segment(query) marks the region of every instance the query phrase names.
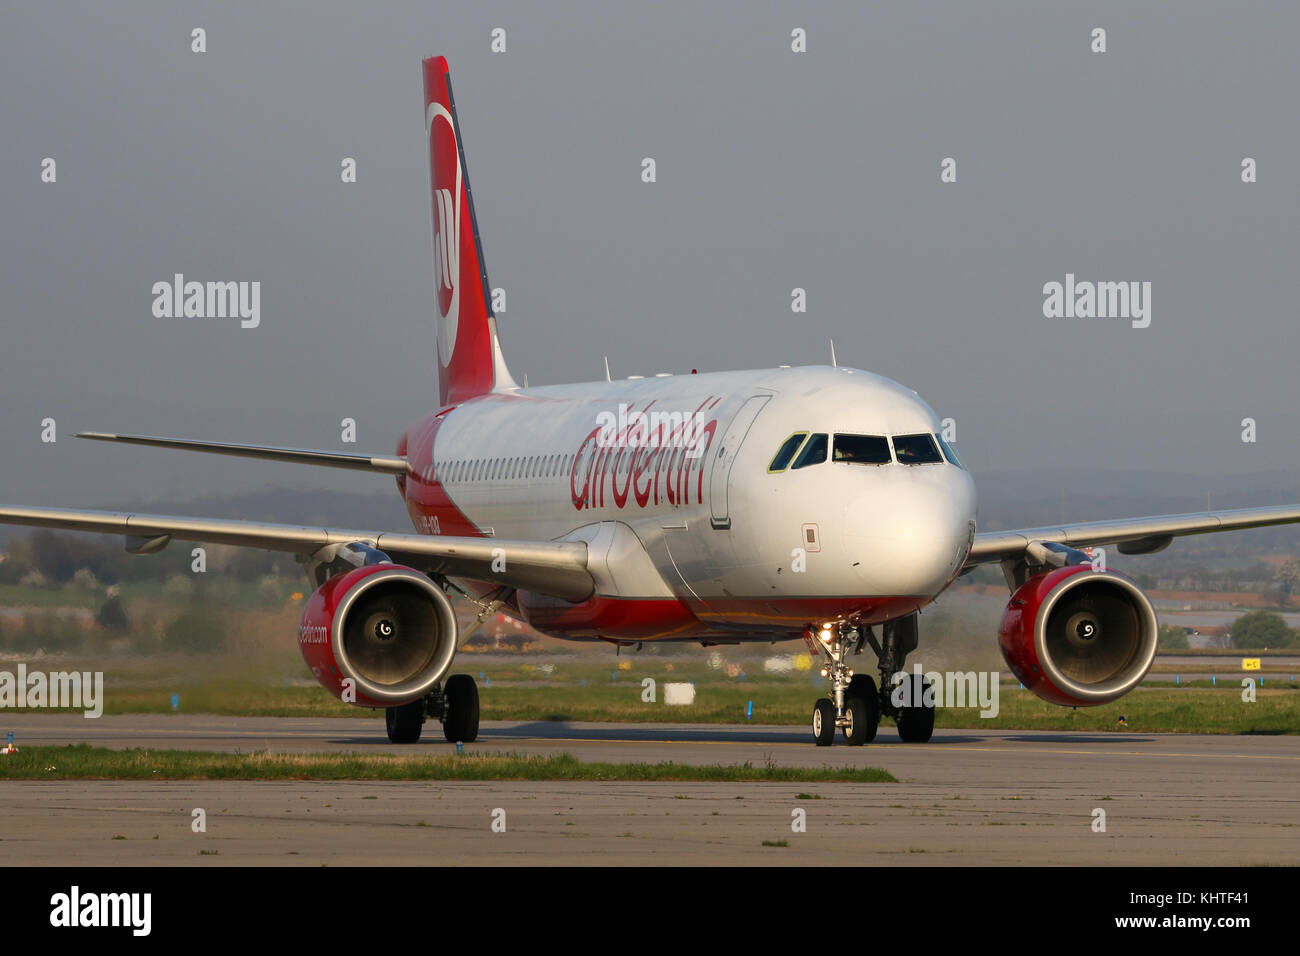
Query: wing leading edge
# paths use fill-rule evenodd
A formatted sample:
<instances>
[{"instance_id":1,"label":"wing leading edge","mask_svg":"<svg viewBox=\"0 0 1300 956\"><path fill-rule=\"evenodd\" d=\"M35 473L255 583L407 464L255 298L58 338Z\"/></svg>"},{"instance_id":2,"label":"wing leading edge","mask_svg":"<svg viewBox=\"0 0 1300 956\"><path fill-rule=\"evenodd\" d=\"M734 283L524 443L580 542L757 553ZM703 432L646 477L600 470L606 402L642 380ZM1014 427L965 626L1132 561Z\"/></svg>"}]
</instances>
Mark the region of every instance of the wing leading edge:
<instances>
[{"instance_id":1,"label":"wing leading edge","mask_svg":"<svg viewBox=\"0 0 1300 956\"><path fill-rule=\"evenodd\" d=\"M138 514L88 510L0 505L0 523L76 531L125 535L129 550L146 553L162 549L171 539L239 546L310 556L324 547L358 541L368 543L398 562L426 572L466 578L540 593L571 601L581 601L592 595L595 586L587 567L587 545L583 542L533 541L490 538L439 536L324 528L228 519Z\"/></svg>"},{"instance_id":2,"label":"wing leading edge","mask_svg":"<svg viewBox=\"0 0 1300 956\"><path fill-rule=\"evenodd\" d=\"M1017 558L1034 542L1055 543L1077 548L1099 545L1116 544L1121 553L1134 554L1150 553L1164 549L1174 537L1300 523L1300 504L1077 523L976 534L965 568Z\"/></svg>"}]
</instances>

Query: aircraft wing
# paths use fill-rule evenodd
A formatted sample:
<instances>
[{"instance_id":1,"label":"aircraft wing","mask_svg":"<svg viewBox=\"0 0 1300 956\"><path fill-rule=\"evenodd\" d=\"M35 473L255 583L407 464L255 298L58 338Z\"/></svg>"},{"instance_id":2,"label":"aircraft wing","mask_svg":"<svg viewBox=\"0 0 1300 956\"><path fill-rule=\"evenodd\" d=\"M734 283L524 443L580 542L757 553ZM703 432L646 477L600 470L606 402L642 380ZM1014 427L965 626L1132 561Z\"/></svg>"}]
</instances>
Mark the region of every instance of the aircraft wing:
<instances>
[{"instance_id":1,"label":"aircraft wing","mask_svg":"<svg viewBox=\"0 0 1300 956\"><path fill-rule=\"evenodd\" d=\"M534 541L501 539L490 537L460 537L322 528L231 519L153 515L73 509L0 505L0 523L127 536L127 550L146 554L162 549L171 540L243 546L308 556L329 545L363 541L397 561L423 571L523 589L572 601L582 601L594 592L594 582L587 568L587 547L584 542Z\"/></svg>"},{"instance_id":2,"label":"aircraft wing","mask_svg":"<svg viewBox=\"0 0 1300 956\"><path fill-rule=\"evenodd\" d=\"M1077 549L1097 545L1115 544L1123 554L1143 554L1156 552L1168 546L1175 537L1270 526L1300 522L1300 505L1277 506L1087 522L976 534L965 568L969 569L977 565L1019 558L1033 543L1058 544Z\"/></svg>"}]
</instances>

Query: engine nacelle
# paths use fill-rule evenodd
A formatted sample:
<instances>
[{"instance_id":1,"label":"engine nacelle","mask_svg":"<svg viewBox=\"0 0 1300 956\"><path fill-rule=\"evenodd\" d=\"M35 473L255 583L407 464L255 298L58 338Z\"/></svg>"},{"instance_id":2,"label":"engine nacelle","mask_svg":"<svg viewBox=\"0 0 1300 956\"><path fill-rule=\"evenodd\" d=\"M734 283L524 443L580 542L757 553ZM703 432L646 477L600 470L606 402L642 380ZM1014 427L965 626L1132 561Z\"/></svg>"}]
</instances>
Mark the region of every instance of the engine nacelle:
<instances>
[{"instance_id":1,"label":"engine nacelle","mask_svg":"<svg viewBox=\"0 0 1300 956\"><path fill-rule=\"evenodd\" d=\"M308 600L299 628L299 644L303 657L318 681L335 696L360 706L389 707L417 700L434 688L450 667L457 648L457 620L449 599L427 576L407 567L389 564L363 566L328 579ZM352 679L355 701L346 692L345 679Z\"/></svg>"},{"instance_id":2,"label":"engine nacelle","mask_svg":"<svg viewBox=\"0 0 1300 956\"><path fill-rule=\"evenodd\" d=\"M1139 685L1154 660L1159 626L1150 600L1127 576L1109 571L1099 571L1086 564L1068 566L1036 575L1014 592L1003 615L998 638L1005 660L1024 686L1046 701L1069 706L1103 705L1120 697Z\"/></svg>"}]
</instances>

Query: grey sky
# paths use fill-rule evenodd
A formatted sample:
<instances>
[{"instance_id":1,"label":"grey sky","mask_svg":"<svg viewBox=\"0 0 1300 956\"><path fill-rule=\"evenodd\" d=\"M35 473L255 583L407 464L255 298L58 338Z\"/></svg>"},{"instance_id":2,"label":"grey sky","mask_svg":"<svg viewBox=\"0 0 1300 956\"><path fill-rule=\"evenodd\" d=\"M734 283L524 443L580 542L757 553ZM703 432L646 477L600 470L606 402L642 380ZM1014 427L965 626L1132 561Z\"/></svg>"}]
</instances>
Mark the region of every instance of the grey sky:
<instances>
[{"instance_id":1,"label":"grey sky","mask_svg":"<svg viewBox=\"0 0 1300 956\"><path fill-rule=\"evenodd\" d=\"M449 57L491 281L509 293L502 340L514 373L536 384L599 378L605 353L616 375L825 362L832 336L841 361L901 380L958 423L959 448L976 473L1020 468L1149 469L1217 476L1300 465L1297 376L1297 54L1300 8L1281 4L780 4L412 3L33 4L6 13L0 35L0 278L5 294L0 359L0 501L87 505L292 484L368 491L387 479L72 441L78 428L339 448L339 419L359 421L358 449L389 454L400 430L436 403L428 181L419 59L439 52ZM262 327L243 331L235 320L155 319L150 286L178 272L197 280L261 280ZM1090 280L1150 280L1153 324L1044 318L1042 285L1071 273ZM358 159L359 183L339 183L342 157ZM790 314L793 286L808 289L808 315ZM59 443L39 443L41 418L58 420ZM1240 419L1258 419L1259 443L1241 444ZM958 182L939 184L939 161L957 158ZM1259 183L1240 183L1242 157L1259 161ZM791 28L807 29L809 53L790 53ZM189 52L192 27L207 28L208 53ZM491 28L507 29L508 53L489 52ZM1105 27L1109 52L1089 53L1089 32ZM58 160L58 184L39 182L44 156ZM658 183L640 183L642 157L657 159Z\"/></svg>"}]
</instances>

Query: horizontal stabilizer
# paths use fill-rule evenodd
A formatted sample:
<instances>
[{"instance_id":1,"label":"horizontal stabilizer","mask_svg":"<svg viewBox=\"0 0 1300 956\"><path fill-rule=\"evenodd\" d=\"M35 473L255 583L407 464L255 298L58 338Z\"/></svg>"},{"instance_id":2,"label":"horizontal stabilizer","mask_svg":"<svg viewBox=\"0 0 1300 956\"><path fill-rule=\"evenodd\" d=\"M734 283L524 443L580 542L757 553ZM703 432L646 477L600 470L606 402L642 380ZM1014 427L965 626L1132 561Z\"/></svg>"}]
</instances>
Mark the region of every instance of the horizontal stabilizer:
<instances>
[{"instance_id":1,"label":"horizontal stabilizer","mask_svg":"<svg viewBox=\"0 0 1300 956\"><path fill-rule=\"evenodd\" d=\"M92 432L77 433L76 437L102 441L195 451L233 456L401 475L408 473L407 459L399 456L374 456L317 450L215 442L206 442L171 438Z\"/></svg>"}]
</instances>

